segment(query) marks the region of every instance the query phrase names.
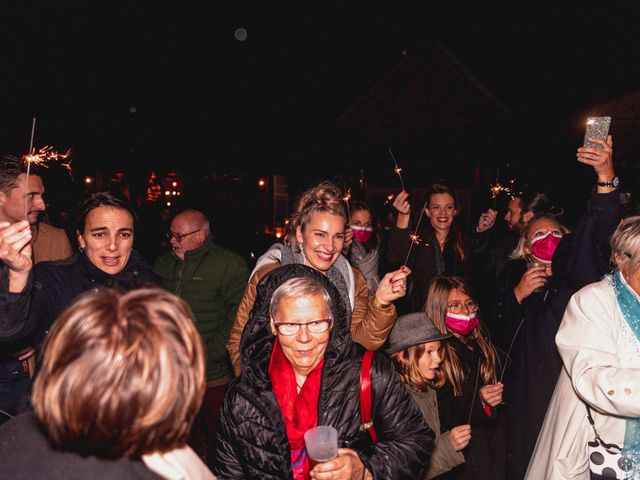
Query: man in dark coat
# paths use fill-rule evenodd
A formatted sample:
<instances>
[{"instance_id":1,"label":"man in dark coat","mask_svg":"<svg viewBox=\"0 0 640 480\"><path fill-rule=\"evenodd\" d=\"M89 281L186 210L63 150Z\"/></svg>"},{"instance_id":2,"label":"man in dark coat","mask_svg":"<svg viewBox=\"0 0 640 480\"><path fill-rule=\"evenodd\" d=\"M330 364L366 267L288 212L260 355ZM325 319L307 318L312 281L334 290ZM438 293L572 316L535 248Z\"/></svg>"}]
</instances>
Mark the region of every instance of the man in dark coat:
<instances>
[{"instance_id":1,"label":"man in dark coat","mask_svg":"<svg viewBox=\"0 0 640 480\"><path fill-rule=\"evenodd\" d=\"M293 264L280 267L263 279L258 286L256 301L242 338L241 349L244 371L230 386L223 407L218 435L219 443L214 471L220 478L273 479L292 478L291 452L282 411L272 387L269 371L276 338L270 327L270 310L271 297L277 288L292 278L309 277L320 283L333 301L331 309L333 327L324 353L317 407L317 425L332 425L337 430L339 447L352 449L367 470L366 478L419 478L428 463L434 436L425 424L421 414L397 375L391 361L381 354L376 354L371 367L371 377L373 404L373 422L379 441L374 445L368 432L360 430L360 376L363 348L351 340L345 311L339 294L328 279L318 272L302 265Z\"/></svg>"}]
</instances>

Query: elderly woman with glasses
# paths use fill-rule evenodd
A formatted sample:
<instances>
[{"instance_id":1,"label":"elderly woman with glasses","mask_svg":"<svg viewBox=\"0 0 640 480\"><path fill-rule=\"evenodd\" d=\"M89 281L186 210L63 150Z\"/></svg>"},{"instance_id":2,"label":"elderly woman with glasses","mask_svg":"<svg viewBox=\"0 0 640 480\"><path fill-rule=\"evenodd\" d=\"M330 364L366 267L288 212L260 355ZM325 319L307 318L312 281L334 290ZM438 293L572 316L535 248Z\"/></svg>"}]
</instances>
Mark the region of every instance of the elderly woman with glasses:
<instances>
[{"instance_id":1,"label":"elderly woman with glasses","mask_svg":"<svg viewBox=\"0 0 640 480\"><path fill-rule=\"evenodd\" d=\"M589 470L606 478L640 478L640 225L640 215L624 219L611 238L613 272L602 279L583 288L571 297L556 337L556 344L564 365L554 391L536 447L527 471L527 479L551 478L556 479L590 479ZM588 448L597 446L595 430L602 441L622 448L622 454L632 465L625 462L613 466L607 473L605 465L589 464ZM589 414L594 422L593 428L589 422ZM609 453L618 450L610 447Z\"/></svg>"},{"instance_id":2,"label":"elderly woman with glasses","mask_svg":"<svg viewBox=\"0 0 640 480\"><path fill-rule=\"evenodd\" d=\"M389 359L382 354L376 354L370 369L373 421L378 443L373 442L370 432L361 429L360 382L363 348L353 342L348 332L349 322L340 294L329 279L313 268L290 263L271 272L258 284L256 300L243 335L240 351L245 367L239 378L231 384L222 408L217 456L214 471L220 478L269 479L307 479L418 478L427 465L434 435L425 424L420 412L399 379ZM338 455L331 460L313 465L307 453L303 436L307 430L320 425L332 425L338 432Z\"/></svg>"}]
</instances>

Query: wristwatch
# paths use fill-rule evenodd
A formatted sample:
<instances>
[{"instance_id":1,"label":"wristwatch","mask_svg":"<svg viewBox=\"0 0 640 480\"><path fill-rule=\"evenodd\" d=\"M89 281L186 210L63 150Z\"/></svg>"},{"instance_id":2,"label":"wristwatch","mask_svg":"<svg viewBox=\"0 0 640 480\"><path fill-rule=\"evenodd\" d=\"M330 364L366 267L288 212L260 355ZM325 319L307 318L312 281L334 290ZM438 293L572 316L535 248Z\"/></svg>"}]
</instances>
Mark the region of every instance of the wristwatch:
<instances>
[{"instance_id":1,"label":"wristwatch","mask_svg":"<svg viewBox=\"0 0 640 480\"><path fill-rule=\"evenodd\" d=\"M619 177L615 176L612 180L604 182L597 182L598 187L604 187L617 188L619 184Z\"/></svg>"}]
</instances>

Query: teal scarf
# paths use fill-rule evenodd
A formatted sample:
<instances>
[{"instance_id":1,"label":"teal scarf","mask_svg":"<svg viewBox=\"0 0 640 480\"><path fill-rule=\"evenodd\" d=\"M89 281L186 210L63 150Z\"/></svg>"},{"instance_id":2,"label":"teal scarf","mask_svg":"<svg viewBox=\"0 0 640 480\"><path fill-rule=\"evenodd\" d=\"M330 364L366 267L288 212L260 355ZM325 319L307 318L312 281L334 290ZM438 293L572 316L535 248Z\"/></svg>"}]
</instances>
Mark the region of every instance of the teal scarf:
<instances>
[{"instance_id":1,"label":"teal scarf","mask_svg":"<svg viewBox=\"0 0 640 480\"><path fill-rule=\"evenodd\" d=\"M615 291L618 304L628 325L634 333L639 342L640 340L640 303L635 295L631 290L623 281L620 273L617 269L613 276L613 286ZM633 466L631 474L628 478L640 478L640 419L636 418L627 418L626 423L625 435L622 453L624 458L631 460Z\"/></svg>"}]
</instances>

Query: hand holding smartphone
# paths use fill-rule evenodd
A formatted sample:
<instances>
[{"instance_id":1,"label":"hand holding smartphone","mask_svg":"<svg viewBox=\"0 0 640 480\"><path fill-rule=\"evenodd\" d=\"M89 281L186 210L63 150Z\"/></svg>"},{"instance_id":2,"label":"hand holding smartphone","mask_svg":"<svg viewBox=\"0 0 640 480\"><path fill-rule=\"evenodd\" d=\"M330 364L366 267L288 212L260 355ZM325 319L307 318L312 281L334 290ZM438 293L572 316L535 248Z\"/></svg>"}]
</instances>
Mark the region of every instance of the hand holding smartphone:
<instances>
[{"instance_id":1,"label":"hand holding smartphone","mask_svg":"<svg viewBox=\"0 0 640 480\"><path fill-rule=\"evenodd\" d=\"M601 148L601 146L588 140L592 138L596 138L606 142L608 137L611 120L611 116L606 116L602 117L588 117L583 145L584 147Z\"/></svg>"}]
</instances>

